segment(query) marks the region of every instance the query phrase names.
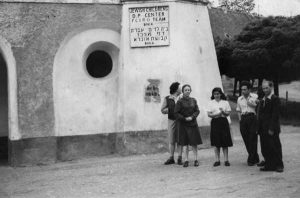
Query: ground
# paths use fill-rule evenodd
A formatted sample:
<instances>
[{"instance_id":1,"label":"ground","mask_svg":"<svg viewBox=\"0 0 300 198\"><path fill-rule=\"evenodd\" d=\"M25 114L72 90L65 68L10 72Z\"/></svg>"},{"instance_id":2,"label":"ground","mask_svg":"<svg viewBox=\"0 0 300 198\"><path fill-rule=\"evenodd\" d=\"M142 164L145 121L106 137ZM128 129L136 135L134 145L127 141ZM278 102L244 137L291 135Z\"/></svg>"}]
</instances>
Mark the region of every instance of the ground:
<instances>
[{"instance_id":1,"label":"ground","mask_svg":"<svg viewBox=\"0 0 300 198\"><path fill-rule=\"evenodd\" d=\"M15 168L4 166L0 167L1 178L0 179L0 197L45 198L49 197L58 198L66 198L113 197L188 197L226 197L230 198L239 197L245 197L282 198L286 197L293 198L300 198L300 159L299 155L300 147L300 138L299 127L283 126L281 137L283 148L285 170L283 173L269 172L260 172L258 167L248 167L246 163L246 152L242 141L238 131L237 124L233 123L234 146L230 150L230 157L231 167L225 167L223 162L220 167L212 167L214 160L213 149L201 149L199 153L200 167L195 167L191 166L187 168L177 165L162 165L168 156L167 153L159 154L131 156L126 157L116 156L112 156L100 158L85 159L74 161L57 163L52 165L31 167ZM192 152L191 155L190 164L192 164Z\"/></svg>"}]
</instances>

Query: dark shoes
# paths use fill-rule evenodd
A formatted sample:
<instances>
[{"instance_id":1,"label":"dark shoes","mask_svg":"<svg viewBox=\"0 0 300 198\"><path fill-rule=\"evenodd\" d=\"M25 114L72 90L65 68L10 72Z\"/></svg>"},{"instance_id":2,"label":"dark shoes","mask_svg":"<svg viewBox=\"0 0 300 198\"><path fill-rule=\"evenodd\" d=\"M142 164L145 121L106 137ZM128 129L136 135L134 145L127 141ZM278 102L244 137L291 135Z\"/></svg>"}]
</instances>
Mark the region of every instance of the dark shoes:
<instances>
[{"instance_id":1,"label":"dark shoes","mask_svg":"<svg viewBox=\"0 0 300 198\"><path fill-rule=\"evenodd\" d=\"M183 165L182 161L182 157L180 155L177 160L177 164L179 165Z\"/></svg>"},{"instance_id":2,"label":"dark shoes","mask_svg":"<svg viewBox=\"0 0 300 198\"><path fill-rule=\"evenodd\" d=\"M199 166L199 164L198 160L195 160L194 162L194 166L197 167Z\"/></svg>"},{"instance_id":3,"label":"dark shoes","mask_svg":"<svg viewBox=\"0 0 300 198\"><path fill-rule=\"evenodd\" d=\"M183 167L188 167L189 166L189 162L187 161L186 160L183 164Z\"/></svg>"},{"instance_id":4,"label":"dark shoes","mask_svg":"<svg viewBox=\"0 0 300 198\"><path fill-rule=\"evenodd\" d=\"M230 166L230 165L229 161L225 161L225 166Z\"/></svg>"},{"instance_id":5,"label":"dark shoes","mask_svg":"<svg viewBox=\"0 0 300 198\"><path fill-rule=\"evenodd\" d=\"M284 169L280 167L278 168L273 169L275 168L268 168L264 167L259 169L261 170L259 171L275 171L281 173L285 170Z\"/></svg>"},{"instance_id":6,"label":"dark shoes","mask_svg":"<svg viewBox=\"0 0 300 198\"><path fill-rule=\"evenodd\" d=\"M274 169L263 167L264 168L260 168L260 171L266 172L267 171L275 171L275 169Z\"/></svg>"},{"instance_id":7,"label":"dark shoes","mask_svg":"<svg viewBox=\"0 0 300 198\"><path fill-rule=\"evenodd\" d=\"M213 165L215 167L220 166L220 161L216 161Z\"/></svg>"},{"instance_id":8,"label":"dark shoes","mask_svg":"<svg viewBox=\"0 0 300 198\"><path fill-rule=\"evenodd\" d=\"M165 165L175 164L175 162L174 158L170 157L164 164Z\"/></svg>"},{"instance_id":9,"label":"dark shoes","mask_svg":"<svg viewBox=\"0 0 300 198\"><path fill-rule=\"evenodd\" d=\"M264 167L265 165L265 161L262 161L256 165L259 167Z\"/></svg>"}]
</instances>

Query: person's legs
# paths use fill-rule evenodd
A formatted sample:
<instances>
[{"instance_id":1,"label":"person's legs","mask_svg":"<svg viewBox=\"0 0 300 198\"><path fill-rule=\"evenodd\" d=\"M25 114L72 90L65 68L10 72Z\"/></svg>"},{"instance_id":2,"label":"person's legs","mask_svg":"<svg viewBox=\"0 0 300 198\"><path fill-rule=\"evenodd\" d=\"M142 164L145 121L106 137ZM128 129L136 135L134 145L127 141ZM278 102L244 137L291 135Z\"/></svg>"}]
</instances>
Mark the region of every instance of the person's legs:
<instances>
[{"instance_id":1,"label":"person's legs","mask_svg":"<svg viewBox=\"0 0 300 198\"><path fill-rule=\"evenodd\" d=\"M255 116L250 116L247 121L248 123L247 125L248 129L248 134L249 132L248 139L248 146L249 152L248 165L253 165L259 162L259 157L257 151L257 137L256 128L257 130L256 124L256 120Z\"/></svg>"},{"instance_id":2,"label":"person's legs","mask_svg":"<svg viewBox=\"0 0 300 198\"><path fill-rule=\"evenodd\" d=\"M224 147L222 148L224 157L225 165L226 166L230 166L230 164L228 158L228 147Z\"/></svg>"},{"instance_id":3,"label":"person's legs","mask_svg":"<svg viewBox=\"0 0 300 198\"><path fill-rule=\"evenodd\" d=\"M197 155L198 151L197 153L198 149L197 151L197 145L194 146L193 144L192 148L194 155L194 160L197 160Z\"/></svg>"},{"instance_id":4,"label":"person's legs","mask_svg":"<svg viewBox=\"0 0 300 198\"><path fill-rule=\"evenodd\" d=\"M259 167L263 167L265 164L266 157L265 142L263 135L265 132L263 128L262 122L260 121L258 121L258 131L260 139L261 153L264 159L264 160L261 161L258 165Z\"/></svg>"},{"instance_id":5,"label":"person's legs","mask_svg":"<svg viewBox=\"0 0 300 198\"><path fill-rule=\"evenodd\" d=\"M243 140L248 154L248 158L247 161L249 161L250 152L249 147L249 135L248 131L247 118L245 117L243 117L240 122L240 130L242 137Z\"/></svg>"},{"instance_id":6,"label":"person's legs","mask_svg":"<svg viewBox=\"0 0 300 198\"><path fill-rule=\"evenodd\" d=\"M215 158L216 160L213 166L219 166L220 164L220 147L215 147L214 150L215 154Z\"/></svg>"},{"instance_id":7,"label":"person's legs","mask_svg":"<svg viewBox=\"0 0 300 198\"><path fill-rule=\"evenodd\" d=\"M185 147L185 157L184 155L185 161L188 161L189 151L189 147L187 144Z\"/></svg>"},{"instance_id":8,"label":"person's legs","mask_svg":"<svg viewBox=\"0 0 300 198\"><path fill-rule=\"evenodd\" d=\"M175 146L174 135L174 131L175 121L171 120L168 120L168 128L169 148L170 156L168 160L163 164L167 165L174 164L175 162L174 158Z\"/></svg>"},{"instance_id":9,"label":"person's legs","mask_svg":"<svg viewBox=\"0 0 300 198\"><path fill-rule=\"evenodd\" d=\"M273 170L275 170L279 168L282 169L283 169L282 155L281 144L278 133L273 135L274 136L270 136L269 147L270 145L270 165L273 165L269 167Z\"/></svg>"},{"instance_id":10,"label":"person's legs","mask_svg":"<svg viewBox=\"0 0 300 198\"><path fill-rule=\"evenodd\" d=\"M273 159L273 154L272 150L273 144L272 136L269 135L267 131L264 131L262 135L261 136L261 141L263 152L264 152L265 164L263 168L260 169L263 170L274 170L274 165L272 161Z\"/></svg>"},{"instance_id":11,"label":"person's legs","mask_svg":"<svg viewBox=\"0 0 300 198\"><path fill-rule=\"evenodd\" d=\"M193 145L192 147L194 155L194 166L199 166L198 157L198 152L197 145Z\"/></svg>"},{"instance_id":12,"label":"person's legs","mask_svg":"<svg viewBox=\"0 0 300 198\"><path fill-rule=\"evenodd\" d=\"M174 159L175 145L176 144L171 144L170 142L169 147L170 153L170 157L173 157Z\"/></svg>"},{"instance_id":13,"label":"person's legs","mask_svg":"<svg viewBox=\"0 0 300 198\"><path fill-rule=\"evenodd\" d=\"M185 159L183 165L183 167L188 167L189 162L188 162L189 148L187 144L185 147L184 145L185 149L185 157L184 155Z\"/></svg>"},{"instance_id":14,"label":"person's legs","mask_svg":"<svg viewBox=\"0 0 300 198\"><path fill-rule=\"evenodd\" d=\"M223 148L224 161L228 161L228 147L223 147L222 150Z\"/></svg>"},{"instance_id":15,"label":"person's legs","mask_svg":"<svg viewBox=\"0 0 300 198\"><path fill-rule=\"evenodd\" d=\"M182 165L182 157L183 147L182 146L177 144L178 156L177 164L180 165Z\"/></svg>"}]
</instances>

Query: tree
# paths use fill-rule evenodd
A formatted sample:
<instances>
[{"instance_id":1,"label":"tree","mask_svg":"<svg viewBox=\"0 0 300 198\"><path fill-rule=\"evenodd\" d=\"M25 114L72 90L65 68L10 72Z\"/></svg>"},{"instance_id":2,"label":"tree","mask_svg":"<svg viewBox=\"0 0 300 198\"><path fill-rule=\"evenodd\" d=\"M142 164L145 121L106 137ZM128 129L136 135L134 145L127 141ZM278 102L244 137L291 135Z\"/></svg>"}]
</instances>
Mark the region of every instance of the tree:
<instances>
[{"instance_id":1,"label":"tree","mask_svg":"<svg viewBox=\"0 0 300 198\"><path fill-rule=\"evenodd\" d=\"M255 5L254 0L223 0L222 2L222 6L224 6L229 10L231 10L244 13L249 13L254 10Z\"/></svg>"},{"instance_id":2,"label":"tree","mask_svg":"<svg viewBox=\"0 0 300 198\"><path fill-rule=\"evenodd\" d=\"M274 91L277 96L279 92L278 88L279 82L288 82L300 79L300 16L291 18L279 17L270 17L262 19L259 19L247 25L240 34L228 42L222 43L216 47L221 70L223 74L243 80L254 79L265 79L274 81ZM221 62L225 60L225 64Z\"/></svg>"}]
</instances>

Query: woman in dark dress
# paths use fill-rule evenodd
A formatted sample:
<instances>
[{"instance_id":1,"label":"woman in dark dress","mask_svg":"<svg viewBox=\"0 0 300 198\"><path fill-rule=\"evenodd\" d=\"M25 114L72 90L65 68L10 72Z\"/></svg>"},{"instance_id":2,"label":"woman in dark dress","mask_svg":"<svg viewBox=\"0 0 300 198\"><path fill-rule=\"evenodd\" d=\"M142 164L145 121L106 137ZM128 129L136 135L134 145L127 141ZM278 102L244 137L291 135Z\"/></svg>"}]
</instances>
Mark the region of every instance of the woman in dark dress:
<instances>
[{"instance_id":1,"label":"woman in dark dress","mask_svg":"<svg viewBox=\"0 0 300 198\"><path fill-rule=\"evenodd\" d=\"M179 137L178 138L178 144L182 146L185 146L185 162L183 163L183 167L188 167L189 164L188 159L189 150L188 145L191 145L193 150L194 156L194 166L199 166L199 163L197 159L197 145L202 144L200 133L196 119L200 112L197 103L196 99L190 97L191 90L191 86L189 85L184 85L182 88L183 96L177 103L175 107L175 111L174 112L178 122Z\"/></svg>"},{"instance_id":2,"label":"woman in dark dress","mask_svg":"<svg viewBox=\"0 0 300 198\"><path fill-rule=\"evenodd\" d=\"M220 149L222 146L224 156L225 166L230 166L230 164L228 160L228 147L230 147L233 145L231 137L229 123L227 118L230 114L231 110L230 106L221 88L217 87L212 90L211 102L209 106L208 115L211 119L212 117L211 124L211 132L210 136L211 140L211 145L216 147L215 148L215 152L216 162L212 165L215 166L219 166L220 164Z\"/></svg>"}]
</instances>

